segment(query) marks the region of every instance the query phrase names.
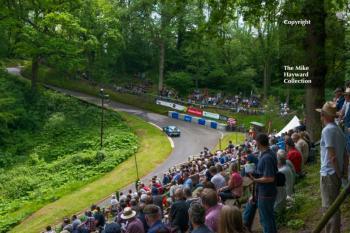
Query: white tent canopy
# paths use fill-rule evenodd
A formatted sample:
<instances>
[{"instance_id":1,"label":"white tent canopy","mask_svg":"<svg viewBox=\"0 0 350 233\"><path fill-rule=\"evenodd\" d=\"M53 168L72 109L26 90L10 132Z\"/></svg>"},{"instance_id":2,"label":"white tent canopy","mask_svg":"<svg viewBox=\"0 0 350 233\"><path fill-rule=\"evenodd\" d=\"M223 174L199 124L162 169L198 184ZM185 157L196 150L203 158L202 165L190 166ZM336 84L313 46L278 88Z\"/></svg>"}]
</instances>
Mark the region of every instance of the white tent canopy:
<instances>
[{"instance_id":1,"label":"white tent canopy","mask_svg":"<svg viewBox=\"0 0 350 233\"><path fill-rule=\"evenodd\" d=\"M275 135L277 136L281 136L282 133L288 132L288 131L297 127L300 126L299 119L297 116L294 116L292 120L277 134Z\"/></svg>"}]
</instances>

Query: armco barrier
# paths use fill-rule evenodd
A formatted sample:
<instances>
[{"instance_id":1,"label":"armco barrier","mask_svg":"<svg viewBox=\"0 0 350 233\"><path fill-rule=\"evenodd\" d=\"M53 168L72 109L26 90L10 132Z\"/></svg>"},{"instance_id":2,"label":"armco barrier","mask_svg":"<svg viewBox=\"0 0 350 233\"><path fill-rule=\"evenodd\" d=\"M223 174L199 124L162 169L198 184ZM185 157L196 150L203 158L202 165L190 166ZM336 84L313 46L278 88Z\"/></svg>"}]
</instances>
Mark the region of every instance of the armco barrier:
<instances>
[{"instance_id":1,"label":"armco barrier","mask_svg":"<svg viewBox=\"0 0 350 233\"><path fill-rule=\"evenodd\" d=\"M184 117L184 121L188 122L192 122L192 117L188 115L185 115Z\"/></svg>"},{"instance_id":2,"label":"armco barrier","mask_svg":"<svg viewBox=\"0 0 350 233\"><path fill-rule=\"evenodd\" d=\"M217 129L218 123L213 121L211 121L210 126L212 128Z\"/></svg>"},{"instance_id":3,"label":"armco barrier","mask_svg":"<svg viewBox=\"0 0 350 233\"><path fill-rule=\"evenodd\" d=\"M193 123L209 127L215 129L225 131L226 129L226 125L224 124L222 124L212 120L208 120L204 118L197 117L185 114L179 113L175 111L169 111L168 114L168 116L174 119L182 120L191 123Z\"/></svg>"},{"instance_id":4,"label":"armco barrier","mask_svg":"<svg viewBox=\"0 0 350 233\"><path fill-rule=\"evenodd\" d=\"M203 125L205 125L206 122L205 119L201 118L199 119L198 120L198 124Z\"/></svg>"},{"instance_id":5,"label":"armco barrier","mask_svg":"<svg viewBox=\"0 0 350 233\"><path fill-rule=\"evenodd\" d=\"M172 112L171 114L172 116L171 117L175 119L179 119L179 113L176 112Z\"/></svg>"}]
</instances>

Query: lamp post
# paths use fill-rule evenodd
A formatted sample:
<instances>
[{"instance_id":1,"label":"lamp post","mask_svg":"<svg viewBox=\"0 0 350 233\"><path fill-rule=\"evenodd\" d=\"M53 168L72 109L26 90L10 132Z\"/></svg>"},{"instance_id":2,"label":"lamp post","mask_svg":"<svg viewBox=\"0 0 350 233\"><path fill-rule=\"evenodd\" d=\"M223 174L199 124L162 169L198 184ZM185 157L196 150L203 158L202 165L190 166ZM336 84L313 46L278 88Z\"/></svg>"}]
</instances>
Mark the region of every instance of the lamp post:
<instances>
[{"instance_id":1,"label":"lamp post","mask_svg":"<svg viewBox=\"0 0 350 233\"><path fill-rule=\"evenodd\" d=\"M104 89L102 88L100 89L101 105L101 120L100 137L100 148L102 151L103 145L103 135L104 119L104 100L108 98L109 96L104 93Z\"/></svg>"}]
</instances>

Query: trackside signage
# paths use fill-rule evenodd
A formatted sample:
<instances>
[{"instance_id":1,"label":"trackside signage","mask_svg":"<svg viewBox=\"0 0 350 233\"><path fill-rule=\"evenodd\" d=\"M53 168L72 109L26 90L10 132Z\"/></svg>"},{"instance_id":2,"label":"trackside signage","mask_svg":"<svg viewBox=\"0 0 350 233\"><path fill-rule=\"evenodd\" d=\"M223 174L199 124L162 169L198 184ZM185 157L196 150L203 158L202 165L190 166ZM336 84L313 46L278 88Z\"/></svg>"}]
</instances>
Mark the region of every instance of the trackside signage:
<instances>
[{"instance_id":1,"label":"trackside signage","mask_svg":"<svg viewBox=\"0 0 350 233\"><path fill-rule=\"evenodd\" d=\"M156 104L159 105L160 105L172 108L173 109L180 111L186 111L186 107L182 105L177 104L165 101L160 100L156 100Z\"/></svg>"},{"instance_id":2,"label":"trackside signage","mask_svg":"<svg viewBox=\"0 0 350 233\"><path fill-rule=\"evenodd\" d=\"M199 117L203 116L203 112L202 110L191 107L188 107L187 109L187 113L192 114L190 115L201 116Z\"/></svg>"},{"instance_id":3,"label":"trackside signage","mask_svg":"<svg viewBox=\"0 0 350 233\"><path fill-rule=\"evenodd\" d=\"M209 118L214 119L218 119L216 120L220 119L220 115L216 113L214 113L203 111L203 116Z\"/></svg>"}]
</instances>

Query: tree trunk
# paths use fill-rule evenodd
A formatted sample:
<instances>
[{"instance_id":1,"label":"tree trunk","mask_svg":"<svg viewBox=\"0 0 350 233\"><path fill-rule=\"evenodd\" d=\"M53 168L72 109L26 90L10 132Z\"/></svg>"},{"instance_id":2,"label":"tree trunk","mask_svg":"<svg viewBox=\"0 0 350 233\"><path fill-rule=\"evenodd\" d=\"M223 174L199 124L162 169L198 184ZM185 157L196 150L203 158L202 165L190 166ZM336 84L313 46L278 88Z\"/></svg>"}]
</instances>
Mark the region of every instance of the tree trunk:
<instances>
[{"instance_id":1,"label":"tree trunk","mask_svg":"<svg viewBox=\"0 0 350 233\"><path fill-rule=\"evenodd\" d=\"M325 27L326 13L324 9L324 0L310 0L305 3L303 10L306 19L311 19L311 24L307 25L307 32L304 46L305 48L306 63L309 67L309 73L312 83L306 85L306 125L313 141L316 141L320 139L322 125L320 119L320 114L314 110L319 107L323 106L325 93L324 87L325 77L327 70L325 63L325 36L326 38Z\"/></svg>"},{"instance_id":2,"label":"tree trunk","mask_svg":"<svg viewBox=\"0 0 350 233\"><path fill-rule=\"evenodd\" d=\"M33 57L32 61L32 65L31 82L31 89L32 91L36 91L37 87L37 81L39 65L39 57L35 56L36 57Z\"/></svg>"},{"instance_id":3,"label":"tree trunk","mask_svg":"<svg viewBox=\"0 0 350 233\"><path fill-rule=\"evenodd\" d=\"M263 95L264 93L264 99L267 100L268 98L268 90L269 84L268 69L268 64L265 60L264 67L264 81L263 85L264 89Z\"/></svg>"},{"instance_id":4,"label":"tree trunk","mask_svg":"<svg viewBox=\"0 0 350 233\"><path fill-rule=\"evenodd\" d=\"M165 52L165 46L164 41L165 40L161 39L159 45L159 83L158 88L159 94L163 88L164 70Z\"/></svg>"}]
</instances>

